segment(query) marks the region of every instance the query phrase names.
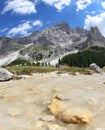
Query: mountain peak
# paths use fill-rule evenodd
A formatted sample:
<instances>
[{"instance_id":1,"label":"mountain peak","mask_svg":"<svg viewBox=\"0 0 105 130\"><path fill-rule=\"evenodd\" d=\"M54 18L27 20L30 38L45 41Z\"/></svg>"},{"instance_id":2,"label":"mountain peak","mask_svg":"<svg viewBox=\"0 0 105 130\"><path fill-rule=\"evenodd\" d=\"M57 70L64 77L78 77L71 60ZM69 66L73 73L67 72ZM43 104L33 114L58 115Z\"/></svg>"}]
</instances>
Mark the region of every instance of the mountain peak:
<instances>
[{"instance_id":1,"label":"mountain peak","mask_svg":"<svg viewBox=\"0 0 105 130\"><path fill-rule=\"evenodd\" d=\"M69 24L65 22L59 22L61 23L57 23L54 27L55 29L60 30L61 30L68 33L69 34L72 30L72 28L70 28Z\"/></svg>"},{"instance_id":2,"label":"mountain peak","mask_svg":"<svg viewBox=\"0 0 105 130\"><path fill-rule=\"evenodd\" d=\"M90 33L95 34L102 35L100 31L96 25L95 27L91 27L90 29Z\"/></svg>"},{"instance_id":3,"label":"mountain peak","mask_svg":"<svg viewBox=\"0 0 105 130\"><path fill-rule=\"evenodd\" d=\"M103 35L101 33L97 26L93 27L90 28L89 37L92 39L101 41L99 40L101 39L105 39Z\"/></svg>"},{"instance_id":4,"label":"mountain peak","mask_svg":"<svg viewBox=\"0 0 105 130\"><path fill-rule=\"evenodd\" d=\"M89 47L92 46L105 46L105 39L103 35L101 33L97 26L93 27L91 27L88 35L87 44Z\"/></svg>"}]
</instances>

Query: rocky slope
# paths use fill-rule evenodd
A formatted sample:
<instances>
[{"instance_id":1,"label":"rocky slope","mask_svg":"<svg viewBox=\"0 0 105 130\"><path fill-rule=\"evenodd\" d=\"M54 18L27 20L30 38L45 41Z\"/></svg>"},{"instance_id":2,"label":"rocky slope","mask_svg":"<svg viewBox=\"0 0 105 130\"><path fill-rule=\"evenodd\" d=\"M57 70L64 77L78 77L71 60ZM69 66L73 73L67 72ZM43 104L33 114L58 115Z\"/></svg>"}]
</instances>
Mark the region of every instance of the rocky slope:
<instances>
[{"instance_id":1,"label":"rocky slope","mask_svg":"<svg viewBox=\"0 0 105 130\"><path fill-rule=\"evenodd\" d=\"M105 38L101 33L97 27L95 26L96 27L91 27L91 28L87 36L87 40L83 43L80 44L80 46L78 46L78 49L83 49L88 48L92 46L100 46L105 47Z\"/></svg>"},{"instance_id":2,"label":"rocky slope","mask_svg":"<svg viewBox=\"0 0 105 130\"><path fill-rule=\"evenodd\" d=\"M89 47L94 45L95 46L104 46L105 48L105 36L104 38L100 32L97 27L92 28L94 27L92 27L90 30L89 35L88 33L88 38L86 42L87 42L87 46Z\"/></svg>"},{"instance_id":3,"label":"rocky slope","mask_svg":"<svg viewBox=\"0 0 105 130\"><path fill-rule=\"evenodd\" d=\"M74 29L70 27L67 23L63 22L61 22L52 27L47 28L41 32L37 31L33 32L33 33L26 37L14 38L0 37L0 59L2 59L6 56L12 52L20 51L19 52L19 54L25 56L27 55L30 59L39 61L41 60L44 62L51 62L53 58L54 59L59 59L59 57L61 57L66 54L69 53L76 51L76 52L82 49L82 50L87 48L91 46L97 46L95 45L101 46L105 46L105 39L102 35L97 27L93 27L88 31L78 27ZM26 48L25 49L25 45L31 44L29 43L33 43L32 45Z\"/></svg>"}]
</instances>

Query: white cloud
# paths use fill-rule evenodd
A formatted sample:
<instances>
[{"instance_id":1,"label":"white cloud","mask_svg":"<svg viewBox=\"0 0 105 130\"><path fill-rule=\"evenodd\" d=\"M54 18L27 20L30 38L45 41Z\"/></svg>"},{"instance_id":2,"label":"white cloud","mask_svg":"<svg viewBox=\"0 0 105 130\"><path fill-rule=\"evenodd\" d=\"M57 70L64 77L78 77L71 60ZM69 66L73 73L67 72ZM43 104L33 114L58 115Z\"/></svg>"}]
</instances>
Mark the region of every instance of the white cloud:
<instances>
[{"instance_id":1,"label":"white cloud","mask_svg":"<svg viewBox=\"0 0 105 130\"><path fill-rule=\"evenodd\" d=\"M18 35L16 34L27 35L28 33L28 29L29 31L32 27L29 22L24 22L26 23L21 24L18 26L11 29L8 33L8 35L13 36Z\"/></svg>"},{"instance_id":2,"label":"white cloud","mask_svg":"<svg viewBox=\"0 0 105 130\"><path fill-rule=\"evenodd\" d=\"M95 16L93 16L87 15L84 23L84 28L88 30L91 28L89 27L96 26L97 26L103 35L104 37L105 35L105 12L99 14Z\"/></svg>"},{"instance_id":3,"label":"white cloud","mask_svg":"<svg viewBox=\"0 0 105 130\"><path fill-rule=\"evenodd\" d=\"M60 11L66 6L70 5L71 1L72 0L41 0L44 2L47 4L48 4L55 7L58 11Z\"/></svg>"},{"instance_id":4,"label":"white cloud","mask_svg":"<svg viewBox=\"0 0 105 130\"><path fill-rule=\"evenodd\" d=\"M77 11L85 9L86 7L92 3L92 0L78 0L76 3L77 7Z\"/></svg>"},{"instance_id":5,"label":"white cloud","mask_svg":"<svg viewBox=\"0 0 105 130\"><path fill-rule=\"evenodd\" d=\"M5 29L0 30L0 32L5 32L9 29L7 28L3 28Z\"/></svg>"},{"instance_id":6,"label":"white cloud","mask_svg":"<svg viewBox=\"0 0 105 130\"><path fill-rule=\"evenodd\" d=\"M101 4L104 9L105 9L105 2L102 2Z\"/></svg>"},{"instance_id":7,"label":"white cloud","mask_svg":"<svg viewBox=\"0 0 105 130\"><path fill-rule=\"evenodd\" d=\"M97 11L92 11L91 14L95 14L96 12Z\"/></svg>"},{"instance_id":8,"label":"white cloud","mask_svg":"<svg viewBox=\"0 0 105 130\"><path fill-rule=\"evenodd\" d=\"M43 25L42 22L43 21L37 20L33 22L33 26L42 26Z\"/></svg>"},{"instance_id":9,"label":"white cloud","mask_svg":"<svg viewBox=\"0 0 105 130\"><path fill-rule=\"evenodd\" d=\"M8 0L5 2L5 6L2 12L2 14L3 14L11 10L13 13L21 14L22 15L27 14L36 13L35 4L36 3L34 3L29 0Z\"/></svg>"},{"instance_id":10,"label":"white cloud","mask_svg":"<svg viewBox=\"0 0 105 130\"><path fill-rule=\"evenodd\" d=\"M8 36L15 36L19 34L19 35L24 36L28 35L29 33L29 31L32 31L30 30L37 26L42 26L42 22L39 20L35 20L37 21L27 21L23 23L22 23L16 27L14 27L8 31ZM35 25L35 23L36 23L36 24Z\"/></svg>"},{"instance_id":11,"label":"white cloud","mask_svg":"<svg viewBox=\"0 0 105 130\"><path fill-rule=\"evenodd\" d=\"M64 8L66 8L64 7L70 5L71 1L72 0L41 0L43 1L39 0L33 0L33 3L32 0L6 0L5 2L5 6L2 12L2 14L3 14L9 11L12 11L12 13L20 14L22 15L36 13L37 11L36 12L36 7L38 2L41 3L39 2L44 2L44 3L54 7L59 11L60 11Z\"/></svg>"}]
</instances>

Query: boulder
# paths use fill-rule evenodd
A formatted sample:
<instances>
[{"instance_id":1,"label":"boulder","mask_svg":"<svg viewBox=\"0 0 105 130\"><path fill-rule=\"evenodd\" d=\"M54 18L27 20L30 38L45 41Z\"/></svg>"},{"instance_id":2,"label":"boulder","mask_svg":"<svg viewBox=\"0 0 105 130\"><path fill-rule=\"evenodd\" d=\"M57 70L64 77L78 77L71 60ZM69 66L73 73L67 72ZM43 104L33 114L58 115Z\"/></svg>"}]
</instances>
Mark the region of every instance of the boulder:
<instances>
[{"instance_id":1,"label":"boulder","mask_svg":"<svg viewBox=\"0 0 105 130\"><path fill-rule=\"evenodd\" d=\"M48 107L51 111L54 116L59 116L59 115L64 109L63 105L62 105L60 100L56 98L54 98L51 103Z\"/></svg>"},{"instance_id":2,"label":"boulder","mask_svg":"<svg viewBox=\"0 0 105 130\"><path fill-rule=\"evenodd\" d=\"M67 123L80 124L85 124L89 123L92 118L92 114L88 111L83 109L73 108L75 109L68 109L66 110L62 113L60 119L61 117L61 120Z\"/></svg>"},{"instance_id":3,"label":"boulder","mask_svg":"<svg viewBox=\"0 0 105 130\"><path fill-rule=\"evenodd\" d=\"M92 116L91 112L90 112L87 110L83 108L75 107L71 106L71 107L66 103L68 102L65 102L57 98L54 98L51 103L48 107L51 111L52 114L63 121L63 122L67 123L78 124L85 124L89 123L92 118ZM70 107L67 107L68 106Z\"/></svg>"},{"instance_id":4,"label":"boulder","mask_svg":"<svg viewBox=\"0 0 105 130\"><path fill-rule=\"evenodd\" d=\"M95 63L91 63L93 64L90 64L90 68L95 69L97 73L101 73L102 75L103 72L101 68Z\"/></svg>"},{"instance_id":5,"label":"boulder","mask_svg":"<svg viewBox=\"0 0 105 130\"><path fill-rule=\"evenodd\" d=\"M0 69L0 81L7 81L13 78L13 74L6 70L7 69L1 68Z\"/></svg>"}]
</instances>

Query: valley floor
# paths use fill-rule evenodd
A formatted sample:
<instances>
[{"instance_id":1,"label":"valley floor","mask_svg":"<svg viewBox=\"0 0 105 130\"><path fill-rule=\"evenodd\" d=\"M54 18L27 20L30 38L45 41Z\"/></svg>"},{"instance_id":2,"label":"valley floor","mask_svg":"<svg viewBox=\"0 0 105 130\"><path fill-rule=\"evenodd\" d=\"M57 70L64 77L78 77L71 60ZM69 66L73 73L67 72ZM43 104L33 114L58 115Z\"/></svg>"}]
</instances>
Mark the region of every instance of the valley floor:
<instances>
[{"instance_id":1,"label":"valley floor","mask_svg":"<svg viewBox=\"0 0 105 130\"><path fill-rule=\"evenodd\" d=\"M57 74L54 72L50 73L42 74L35 74L32 76L24 76L24 78L20 80L9 81L7 82L1 82L0 85L0 130L105 130L105 75L94 74L90 75L81 75ZM68 109L74 108L75 107L84 108L91 112L93 117L93 119L86 125L80 125L65 123L58 119L53 116L48 108L48 106L51 102L54 97L59 94L65 96L67 96L69 100L68 102L70 107Z\"/></svg>"}]
</instances>

